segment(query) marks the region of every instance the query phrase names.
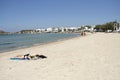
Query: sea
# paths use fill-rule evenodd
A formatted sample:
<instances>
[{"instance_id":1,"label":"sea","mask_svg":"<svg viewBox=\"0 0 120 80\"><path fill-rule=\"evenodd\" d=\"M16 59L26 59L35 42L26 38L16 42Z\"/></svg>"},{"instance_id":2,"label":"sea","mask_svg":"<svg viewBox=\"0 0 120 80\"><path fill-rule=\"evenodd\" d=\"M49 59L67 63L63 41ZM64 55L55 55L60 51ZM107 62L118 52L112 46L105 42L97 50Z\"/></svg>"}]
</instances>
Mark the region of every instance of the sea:
<instances>
[{"instance_id":1,"label":"sea","mask_svg":"<svg viewBox=\"0 0 120 80\"><path fill-rule=\"evenodd\" d=\"M0 34L0 53L14 50L23 48L30 47L35 45L39 45L46 44L52 42L53 42L61 40L75 37L80 36L79 34L74 34L70 33L72 34L60 33L41 33L39 34Z\"/></svg>"}]
</instances>

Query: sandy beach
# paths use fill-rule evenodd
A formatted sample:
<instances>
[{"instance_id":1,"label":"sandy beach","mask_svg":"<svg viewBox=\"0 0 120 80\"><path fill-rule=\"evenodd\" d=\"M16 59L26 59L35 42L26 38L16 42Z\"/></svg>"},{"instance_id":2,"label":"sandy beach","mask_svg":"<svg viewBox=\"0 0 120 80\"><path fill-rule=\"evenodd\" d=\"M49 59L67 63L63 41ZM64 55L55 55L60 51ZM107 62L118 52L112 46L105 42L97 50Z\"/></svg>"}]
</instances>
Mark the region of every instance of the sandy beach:
<instances>
[{"instance_id":1,"label":"sandy beach","mask_svg":"<svg viewBox=\"0 0 120 80\"><path fill-rule=\"evenodd\" d=\"M120 80L120 34L116 33L95 33L90 35L82 37L78 37L66 40L55 42L43 45L40 45L22 49L6 52L0 54L0 80ZM30 53L31 55L38 54L42 54L48 57L46 59L34 60L11 60L9 59L17 55L23 55L27 53Z\"/></svg>"}]
</instances>

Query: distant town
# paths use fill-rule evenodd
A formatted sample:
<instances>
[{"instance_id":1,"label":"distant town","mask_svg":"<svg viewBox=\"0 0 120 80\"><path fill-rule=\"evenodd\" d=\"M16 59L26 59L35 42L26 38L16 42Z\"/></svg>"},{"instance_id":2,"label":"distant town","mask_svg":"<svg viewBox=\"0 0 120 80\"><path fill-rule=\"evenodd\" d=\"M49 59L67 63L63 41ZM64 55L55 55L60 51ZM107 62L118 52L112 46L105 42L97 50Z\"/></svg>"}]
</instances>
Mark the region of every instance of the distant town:
<instances>
[{"instance_id":1,"label":"distant town","mask_svg":"<svg viewBox=\"0 0 120 80\"><path fill-rule=\"evenodd\" d=\"M28 34L43 33L80 33L84 31L87 32L119 32L120 34L120 22L114 21L106 23L105 24L95 25L85 25L78 27L52 27L41 29L42 28L31 30L22 30L18 32L14 32L14 33L7 32L0 30L0 34Z\"/></svg>"}]
</instances>

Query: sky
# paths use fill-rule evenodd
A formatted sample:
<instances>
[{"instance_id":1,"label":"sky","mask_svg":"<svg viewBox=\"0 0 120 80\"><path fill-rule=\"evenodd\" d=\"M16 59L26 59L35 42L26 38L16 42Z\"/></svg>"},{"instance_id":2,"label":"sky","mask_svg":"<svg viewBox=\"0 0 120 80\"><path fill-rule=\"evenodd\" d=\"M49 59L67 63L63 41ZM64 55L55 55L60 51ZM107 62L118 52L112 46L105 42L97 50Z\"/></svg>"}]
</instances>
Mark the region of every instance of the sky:
<instances>
[{"instance_id":1,"label":"sky","mask_svg":"<svg viewBox=\"0 0 120 80\"><path fill-rule=\"evenodd\" d=\"M120 0L0 0L0 30L2 30L10 32L14 32L19 31L25 29L35 29L40 28L57 27L73 26L90 25L102 24L104 23L116 20L120 21Z\"/></svg>"}]
</instances>

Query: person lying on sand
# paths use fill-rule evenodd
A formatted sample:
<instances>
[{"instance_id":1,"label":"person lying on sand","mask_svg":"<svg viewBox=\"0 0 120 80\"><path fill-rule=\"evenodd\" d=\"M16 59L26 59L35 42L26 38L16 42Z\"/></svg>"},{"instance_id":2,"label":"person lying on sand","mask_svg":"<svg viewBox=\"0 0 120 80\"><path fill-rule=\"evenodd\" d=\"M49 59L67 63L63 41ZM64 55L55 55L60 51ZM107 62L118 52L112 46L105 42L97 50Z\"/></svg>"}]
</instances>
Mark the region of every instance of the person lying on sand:
<instances>
[{"instance_id":1,"label":"person lying on sand","mask_svg":"<svg viewBox=\"0 0 120 80\"><path fill-rule=\"evenodd\" d=\"M40 59L48 58L46 56L37 54L38 55L34 55L39 59L42 58Z\"/></svg>"},{"instance_id":2,"label":"person lying on sand","mask_svg":"<svg viewBox=\"0 0 120 80\"><path fill-rule=\"evenodd\" d=\"M26 59L30 60L30 54L25 54L24 57L24 59Z\"/></svg>"},{"instance_id":3,"label":"person lying on sand","mask_svg":"<svg viewBox=\"0 0 120 80\"><path fill-rule=\"evenodd\" d=\"M26 54L24 55L17 55L17 56L13 58L9 58L12 60L34 60L48 58L46 56L37 54L35 55Z\"/></svg>"},{"instance_id":4,"label":"person lying on sand","mask_svg":"<svg viewBox=\"0 0 120 80\"><path fill-rule=\"evenodd\" d=\"M38 59L42 59L47 58L46 56L37 54L33 56L30 56L30 59L34 60Z\"/></svg>"}]
</instances>

